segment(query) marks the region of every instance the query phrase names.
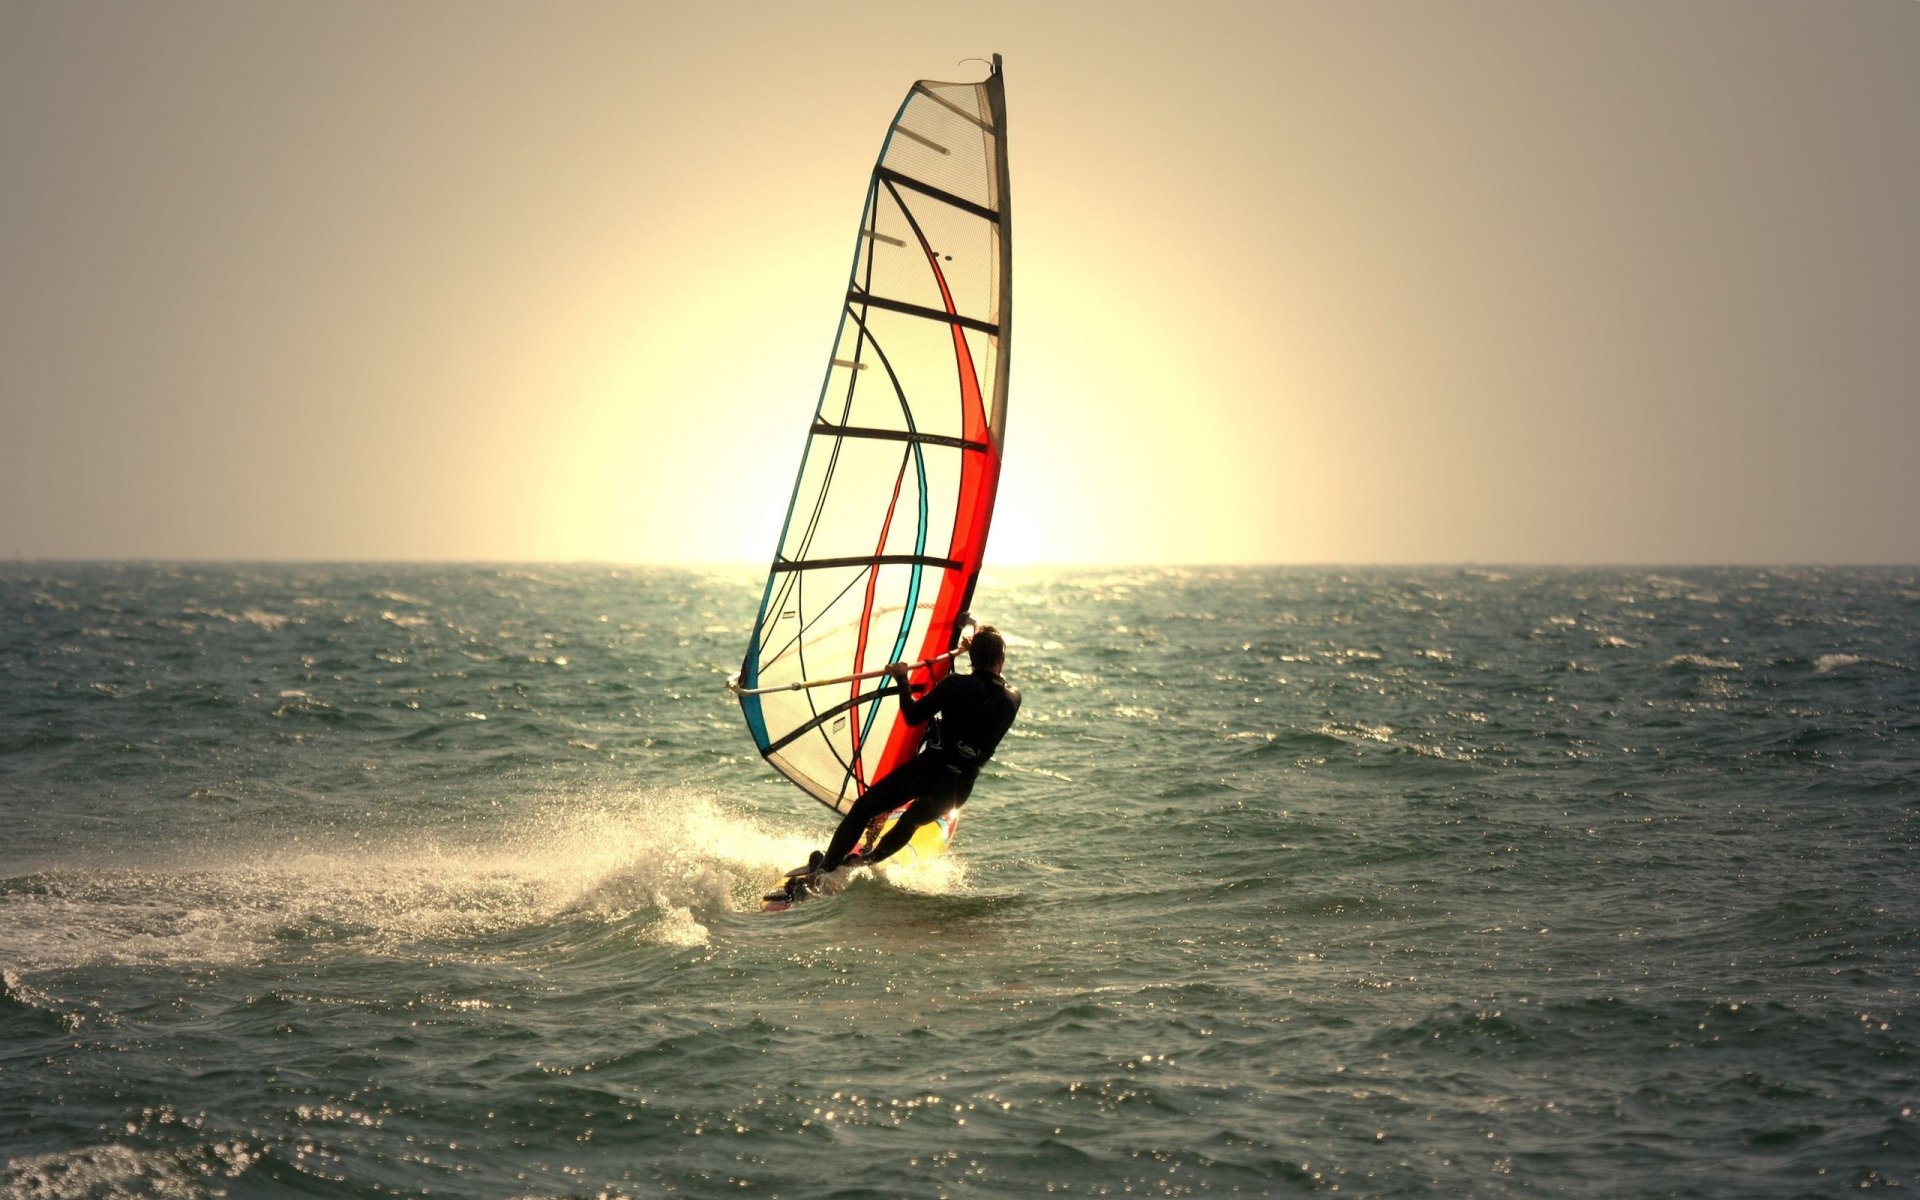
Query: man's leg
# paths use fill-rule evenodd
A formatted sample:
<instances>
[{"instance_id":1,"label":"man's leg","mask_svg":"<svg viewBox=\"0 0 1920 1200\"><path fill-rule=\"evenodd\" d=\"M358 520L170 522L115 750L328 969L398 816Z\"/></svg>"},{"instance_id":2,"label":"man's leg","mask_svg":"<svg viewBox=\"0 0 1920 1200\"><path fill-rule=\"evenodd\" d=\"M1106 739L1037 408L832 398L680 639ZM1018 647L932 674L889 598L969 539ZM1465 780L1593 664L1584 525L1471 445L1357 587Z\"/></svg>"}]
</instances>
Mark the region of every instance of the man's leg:
<instances>
[{"instance_id":1,"label":"man's leg","mask_svg":"<svg viewBox=\"0 0 1920 1200\"><path fill-rule=\"evenodd\" d=\"M857 842L869 822L911 799L914 793L914 768L919 760L911 760L869 788L843 818L836 830L822 859L821 870L826 871L835 870Z\"/></svg>"},{"instance_id":2,"label":"man's leg","mask_svg":"<svg viewBox=\"0 0 1920 1200\"><path fill-rule=\"evenodd\" d=\"M938 789L923 795L904 811L868 856L863 861L867 866L876 865L889 857L905 846L920 827L936 819L952 806L952 798L946 789Z\"/></svg>"}]
</instances>

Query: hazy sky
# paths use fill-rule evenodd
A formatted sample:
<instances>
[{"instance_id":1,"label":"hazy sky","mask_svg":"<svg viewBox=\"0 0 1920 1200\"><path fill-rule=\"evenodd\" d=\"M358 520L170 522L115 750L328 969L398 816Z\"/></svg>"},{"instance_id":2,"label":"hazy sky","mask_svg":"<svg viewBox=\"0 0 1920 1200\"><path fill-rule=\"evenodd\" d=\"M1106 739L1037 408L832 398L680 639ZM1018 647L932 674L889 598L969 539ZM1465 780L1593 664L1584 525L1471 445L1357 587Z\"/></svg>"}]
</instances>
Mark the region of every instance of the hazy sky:
<instances>
[{"instance_id":1,"label":"hazy sky","mask_svg":"<svg viewBox=\"0 0 1920 1200\"><path fill-rule=\"evenodd\" d=\"M1920 562L1920 5L1908 0L1416 3L957 4L0 2L0 556L763 561L771 555L835 325L868 169L911 80L980 78L973 56L1006 55L1017 277L1007 462L989 561Z\"/></svg>"}]
</instances>

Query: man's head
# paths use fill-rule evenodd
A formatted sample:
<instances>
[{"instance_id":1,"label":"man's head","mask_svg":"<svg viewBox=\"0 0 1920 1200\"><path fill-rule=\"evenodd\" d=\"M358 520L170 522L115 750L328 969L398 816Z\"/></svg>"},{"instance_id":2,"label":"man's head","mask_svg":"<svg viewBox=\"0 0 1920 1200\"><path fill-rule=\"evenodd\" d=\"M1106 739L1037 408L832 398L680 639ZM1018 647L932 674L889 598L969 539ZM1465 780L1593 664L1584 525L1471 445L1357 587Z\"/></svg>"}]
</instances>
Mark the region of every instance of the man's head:
<instances>
[{"instance_id":1,"label":"man's head","mask_svg":"<svg viewBox=\"0 0 1920 1200\"><path fill-rule=\"evenodd\" d=\"M981 625L976 628L969 647L970 662L974 671L998 675L1004 663L1004 641L1000 633L992 625Z\"/></svg>"}]
</instances>

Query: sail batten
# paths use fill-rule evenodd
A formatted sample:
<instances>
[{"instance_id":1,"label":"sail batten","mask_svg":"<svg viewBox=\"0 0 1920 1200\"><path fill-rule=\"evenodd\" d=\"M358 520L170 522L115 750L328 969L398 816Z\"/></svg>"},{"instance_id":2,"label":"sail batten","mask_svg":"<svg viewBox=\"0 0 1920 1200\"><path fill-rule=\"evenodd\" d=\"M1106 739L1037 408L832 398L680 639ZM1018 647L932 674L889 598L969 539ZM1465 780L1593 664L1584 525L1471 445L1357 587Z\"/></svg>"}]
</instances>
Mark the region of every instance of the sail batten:
<instances>
[{"instance_id":1,"label":"sail batten","mask_svg":"<svg viewBox=\"0 0 1920 1200\"><path fill-rule=\"evenodd\" d=\"M1003 80L997 55L991 75L977 83L916 82L894 115L869 177L839 326L738 684L745 719L764 758L810 795L840 811L917 749L918 736L888 699L896 689L876 672L891 661L937 660L926 673L940 677L966 622L992 518L1005 418L1011 274Z\"/></svg>"},{"instance_id":2,"label":"sail batten","mask_svg":"<svg viewBox=\"0 0 1920 1200\"><path fill-rule=\"evenodd\" d=\"M930 566L956 571L966 565L958 559L918 554L878 554L870 556L849 556L837 558L802 560L779 560L773 566L774 572L785 572L878 565L907 565Z\"/></svg>"},{"instance_id":3,"label":"sail batten","mask_svg":"<svg viewBox=\"0 0 1920 1200\"><path fill-rule=\"evenodd\" d=\"M991 450L989 443L914 431L871 428L832 424L818 420L813 427L813 432L845 437L874 438L892 440L914 441L982 452Z\"/></svg>"},{"instance_id":4,"label":"sail batten","mask_svg":"<svg viewBox=\"0 0 1920 1200\"><path fill-rule=\"evenodd\" d=\"M915 304L889 297L849 290L848 299L853 303L875 307L902 314L948 323L956 324L985 333L996 335L1000 332L998 326L984 321L939 309Z\"/></svg>"},{"instance_id":5,"label":"sail batten","mask_svg":"<svg viewBox=\"0 0 1920 1200\"><path fill-rule=\"evenodd\" d=\"M983 219L991 221L999 219L998 213L982 205L945 191L930 183L899 172L883 169L876 172L876 177L884 182L906 187L928 197Z\"/></svg>"}]
</instances>

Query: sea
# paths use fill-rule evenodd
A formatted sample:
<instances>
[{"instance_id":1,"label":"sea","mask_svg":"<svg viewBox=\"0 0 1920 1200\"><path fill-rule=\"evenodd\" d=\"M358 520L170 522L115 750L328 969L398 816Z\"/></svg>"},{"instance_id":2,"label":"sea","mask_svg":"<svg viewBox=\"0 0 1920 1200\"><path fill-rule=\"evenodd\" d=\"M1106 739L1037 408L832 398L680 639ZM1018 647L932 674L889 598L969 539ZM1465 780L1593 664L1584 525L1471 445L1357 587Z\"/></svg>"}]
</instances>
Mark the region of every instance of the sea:
<instances>
[{"instance_id":1,"label":"sea","mask_svg":"<svg viewBox=\"0 0 1920 1200\"><path fill-rule=\"evenodd\" d=\"M729 691L762 592L760 570L553 565L222 565L0 564L0 1187L8 1197L712 1197L1351 1196L1827 1197L1920 1184L1920 569L1145 567L989 570L972 607L1009 634L1008 674L1026 701L942 860L861 874L841 893L767 915L760 894L828 836L835 818L760 761Z\"/></svg>"}]
</instances>

